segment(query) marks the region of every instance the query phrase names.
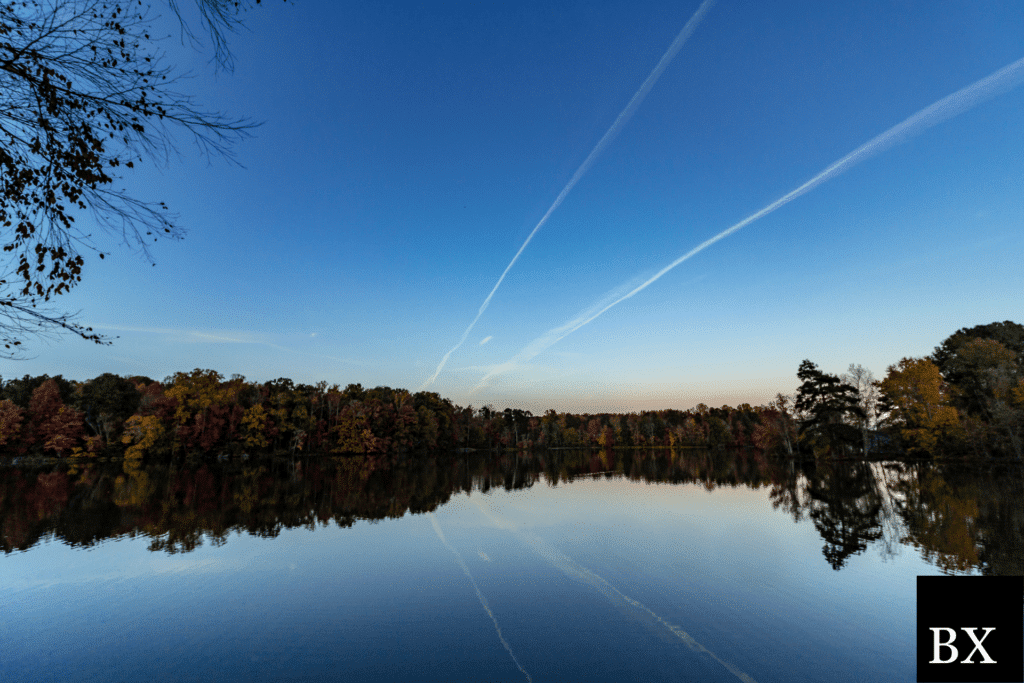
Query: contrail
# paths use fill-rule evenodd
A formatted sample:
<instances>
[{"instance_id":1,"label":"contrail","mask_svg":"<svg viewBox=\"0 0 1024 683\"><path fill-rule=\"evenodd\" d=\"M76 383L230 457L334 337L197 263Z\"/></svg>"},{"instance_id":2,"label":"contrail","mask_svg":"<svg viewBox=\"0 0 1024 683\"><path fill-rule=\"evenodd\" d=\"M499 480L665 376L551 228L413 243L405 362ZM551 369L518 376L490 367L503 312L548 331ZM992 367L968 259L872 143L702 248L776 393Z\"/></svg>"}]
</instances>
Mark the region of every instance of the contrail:
<instances>
[{"instance_id":1,"label":"contrail","mask_svg":"<svg viewBox=\"0 0 1024 683\"><path fill-rule=\"evenodd\" d=\"M482 606L492 621L500 641L517 667L525 676L528 683L533 683L530 675L518 661L507 642L504 638L495 616L489 607L485 598L473 578L461 556L447 541L434 515L431 511L429 515L434 530L444 546L455 555L457 561L471 583Z\"/></svg>"},{"instance_id":2,"label":"contrail","mask_svg":"<svg viewBox=\"0 0 1024 683\"><path fill-rule=\"evenodd\" d=\"M476 499L471 497L472 501L495 526L510 532L528 545L538 554L569 577L591 586L607 598L619 609L628 606L647 613L693 651L705 653L732 673L743 683L757 683L753 678L732 664L723 660L703 646L682 629L666 621L640 602L624 594L600 576L579 564L534 534L519 530L514 526L503 522L497 518Z\"/></svg>"},{"instance_id":3,"label":"contrail","mask_svg":"<svg viewBox=\"0 0 1024 683\"><path fill-rule=\"evenodd\" d=\"M607 295L602 301L560 327L550 330L529 345L513 358L489 372L473 390L479 390L490 377L516 368L575 331L586 325L613 307L642 291L680 264L714 244L846 171L855 165L916 135L937 124L961 114L987 99L1015 88L1024 80L1024 57L978 81L939 100L877 136L837 161L807 182L767 206L707 240L675 260L647 280L624 295L616 298Z\"/></svg>"},{"instance_id":4,"label":"contrail","mask_svg":"<svg viewBox=\"0 0 1024 683\"><path fill-rule=\"evenodd\" d=\"M494 295L511 269L534 236L563 201L577 183L590 168L596 159L616 136L630 119L668 65L697 27L717 0L704 0L674 40L650 74L632 98L571 178L550 207L533 229L506 268L456 345L444 355L433 375L424 382L419 391L425 390L437 377L443 369L451 355L461 347L476 324L489 305Z\"/></svg>"},{"instance_id":5,"label":"contrail","mask_svg":"<svg viewBox=\"0 0 1024 683\"><path fill-rule=\"evenodd\" d=\"M206 342L249 344L266 346L277 350L295 354L316 357L354 365L367 365L364 362L352 359L342 358L321 354L299 351L269 342L251 338L244 338L249 332L229 333L236 335L231 337L213 333L179 329L157 328L93 324L91 328L148 334L157 334L173 336L182 336Z\"/></svg>"}]
</instances>

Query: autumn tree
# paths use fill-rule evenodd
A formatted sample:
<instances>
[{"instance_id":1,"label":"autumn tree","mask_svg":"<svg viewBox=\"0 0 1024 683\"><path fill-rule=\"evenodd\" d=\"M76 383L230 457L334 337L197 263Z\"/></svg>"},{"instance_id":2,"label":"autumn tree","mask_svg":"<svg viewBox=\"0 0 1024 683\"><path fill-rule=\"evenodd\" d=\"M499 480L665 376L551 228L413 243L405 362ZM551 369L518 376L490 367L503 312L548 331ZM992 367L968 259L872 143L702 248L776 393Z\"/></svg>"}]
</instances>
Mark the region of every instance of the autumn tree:
<instances>
[{"instance_id":1,"label":"autumn tree","mask_svg":"<svg viewBox=\"0 0 1024 683\"><path fill-rule=\"evenodd\" d=\"M4 399L0 401L0 446L8 445L13 446L18 440L21 434L25 411L15 403L8 399Z\"/></svg>"},{"instance_id":2,"label":"autumn tree","mask_svg":"<svg viewBox=\"0 0 1024 683\"><path fill-rule=\"evenodd\" d=\"M29 403L28 413L30 425L30 444L34 443L44 451L51 450L60 455L68 453L84 434L82 414L70 406L65 405L61 399L58 386L54 379L48 379L34 391Z\"/></svg>"},{"instance_id":3,"label":"autumn tree","mask_svg":"<svg viewBox=\"0 0 1024 683\"><path fill-rule=\"evenodd\" d=\"M253 448L260 448L267 447L269 444L266 433L267 421L268 416L262 404L255 404L246 410L242 419L244 443L246 447Z\"/></svg>"},{"instance_id":4,"label":"autumn tree","mask_svg":"<svg viewBox=\"0 0 1024 683\"><path fill-rule=\"evenodd\" d=\"M941 377L938 366L925 358L904 358L897 365L889 366L886 377L879 383L880 391L891 408L888 422L898 429L903 441L910 450L935 453L941 445L948 445L954 440L960 438L962 432L957 411L950 403L948 387Z\"/></svg>"},{"instance_id":5,"label":"autumn tree","mask_svg":"<svg viewBox=\"0 0 1024 683\"><path fill-rule=\"evenodd\" d=\"M120 0L13 0L0 4L0 226L6 262L0 268L0 355L17 358L23 338L70 333L101 344L110 342L65 315L43 305L80 283L87 252L105 255L86 228L75 220L91 214L92 224L151 259L148 246L161 237L179 239L184 233L164 202L142 199L115 185L137 162L165 162L175 147L175 135L183 133L192 138L202 154L229 156L232 144L249 133L254 124L199 108L187 93L152 36L153 15L144 4ZM229 65L222 35L234 28L238 12L249 4L222 0L197 0L204 27L212 32L216 59Z\"/></svg>"},{"instance_id":6,"label":"autumn tree","mask_svg":"<svg viewBox=\"0 0 1024 683\"><path fill-rule=\"evenodd\" d=\"M175 416L178 437L189 447L198 446L203 450L208 450L224 437L229 417L234 417L239 424L244 412L235 399L240 388L239 381L224 382L222 375L212 370L196 369L189 373L177 373L165 380L167 387L164 391L165 396L176 401Z\"/></svg>"},{"instance_id":7,"label":"autumn tree","mask_svg":"<svg viewBox=\"0 0 1024 683\"><path fill-rule=\"evenodd\" d=\"M366 409L360 401L352 401L343 407L333 431L336 440L331 452L344 453L366 453L367 441L372 441L373 437Z\"/></svg>"},{"instance_id":8,"label":"autumn tree","mask_svg":"<svg viewBox=\"0 0 1024 683\"><path fill-rule=\"evenodd\" d=\"M165 432L164 426L156 416L145 416L135 415L128 419L125 426L121 441L129 446L125 453L126 458L137 459L143 456L156 445Z\"/></svg>"},{"instance_id":9,"label":"autumn tree","mask_svg":"<svg viewBox=\"0 0 1024 683\"><path fill-rule=\"evenodd\" d=\"M58 374L52 378L45 374L37 377L26 375L21 378L3 382L0 388L0 398L8 399L24 409L28 408L32 395L42 384L52 379L56 383L60 400L64 403L71 403L76 393L75 385Z\"/></svg>"}]
</instances>

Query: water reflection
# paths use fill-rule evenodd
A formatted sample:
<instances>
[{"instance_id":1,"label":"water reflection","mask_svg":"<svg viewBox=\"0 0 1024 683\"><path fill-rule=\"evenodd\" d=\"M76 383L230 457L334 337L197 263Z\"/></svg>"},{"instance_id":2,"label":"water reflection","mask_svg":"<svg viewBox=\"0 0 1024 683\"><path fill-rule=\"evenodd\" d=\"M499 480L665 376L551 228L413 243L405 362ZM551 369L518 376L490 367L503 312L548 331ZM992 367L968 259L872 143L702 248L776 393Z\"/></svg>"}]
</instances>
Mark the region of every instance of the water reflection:
<instances>
[{"instance_id":1,"label":"water reflection","mask_svg":"<svg viewBox=\"0 0 1024 683\"><path fill-rule=\"evenodd\" d=\"M644 620L651 620L693 651L705 654L745 683L757 683L754 679L731 663L724 660L698 642L688 633L678 626L667 621L641 602L623 593L604 578L571 558L534 533L520 530L515 525L499 519L479 498L472 499L473 504L496 526L512 534L549 564L570 578L595 590L616 607L620 612L629 613ZM494 618L481 595L481 601L488 613ZM459 557L459 561L468 577L470 573ZM442 542L458 555L441 536ZM512 655L511 651L502 637L502 642ZM475 581L469 577L478 593Z\"/></svg>"},{"instance_id":2,"label":"water reflection","mask_svg":"<svg viewBox=\"0 0 1024 683\"><path fill-rule=\"evenodd\" d=\"M771 503L800 523L812 523L823 541L823 560L840 571L852 557L876 546L884 557L898 554L902 546L912 546L944 573L1024 574L1024 478L1019 464L952 465L927 462L799 461L769 458L750 451L646 451L551 451L541 454L504 453L499 455L423 453L388 461L367 457L317 457L168 463L69 461L46 464L7 463L0 467L0 524L4 553L29 550L48 538L83 548L111 538L144 536L150 539L149 550L167 553L190 552L205 543L223 545L232 531L272 538L284 529L334 524L346 528L361 520L372 521L431 512L461 492L553 486L586 477L627 478L637 482L702 485L708 492L723 487L768 488Z\"/></svg>"},{"instance_id":3,"label":"water reflection","mask_svg":"<svg viewBox=\"0 0 1024 683\"><path fill-rule=\"evenodd\" d=\"M433 512L428 513L434 531L441 542L455 557L457 562L470 582L482 607L493 623L499 640L510 656L515 665L525 676L528 683L532 683L532 678L516 657L511 647L503 635L497 619L463 559L457 550L449 544ZM481 551L481 555L486 556Z\"/></svg>"}]
</instances>

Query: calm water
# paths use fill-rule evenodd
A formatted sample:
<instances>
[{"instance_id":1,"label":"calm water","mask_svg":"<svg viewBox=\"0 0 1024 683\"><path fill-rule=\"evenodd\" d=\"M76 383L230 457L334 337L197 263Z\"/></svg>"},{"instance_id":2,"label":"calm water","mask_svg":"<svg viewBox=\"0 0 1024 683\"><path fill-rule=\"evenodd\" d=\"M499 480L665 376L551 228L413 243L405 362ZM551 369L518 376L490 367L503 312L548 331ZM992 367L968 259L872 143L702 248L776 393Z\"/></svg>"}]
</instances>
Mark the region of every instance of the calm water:
<instances>
[{"instance_id":1,"label":"calm water","mask_svg":"<svg viewBox=\"0 0 1024 683\"><path fill-rule=\"evenodd\" d=\"M558 453L540 457L425 456L406 463L343 458L162 464L103 463L0 466L0 514L5 552L0 558L0 680L7 681L313 681L896 681L915 681L915 576L944 573L1022 574L1021 470L1007 466L972 469L889 463L802 464L731 453L649 453Z\"/></svg>"}]
</instances>

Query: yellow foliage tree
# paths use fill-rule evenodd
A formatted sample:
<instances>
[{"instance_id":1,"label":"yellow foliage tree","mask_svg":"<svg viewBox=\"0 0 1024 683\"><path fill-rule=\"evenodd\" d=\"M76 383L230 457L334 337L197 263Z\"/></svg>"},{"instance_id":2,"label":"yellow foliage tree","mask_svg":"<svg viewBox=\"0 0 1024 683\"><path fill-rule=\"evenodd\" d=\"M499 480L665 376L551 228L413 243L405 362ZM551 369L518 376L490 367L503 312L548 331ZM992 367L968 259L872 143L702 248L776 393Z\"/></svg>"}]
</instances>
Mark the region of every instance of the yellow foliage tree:
<instances>
[{"instance_id":1,"label":"yellow foliage tree","mask_svg":"<svg viewBox=\"0 0 1024 683\"><path fill-rule=\"evenodd\" d=\"M267 413L261 404L257 404L246 410L242 418L241 423L245 430L245 446L252 448L263 448L269 445L266 437L265 430L267 419Z\"/></svg>"},{"instance_id":2,"label":"yellow foliage tree","mask_svg":"<svg viewBox=\"0 0 1024 683\"><path fill-rule=\"evenodd\" d=\"M190 418L204 414L213 404L225 404L231 402L237 389L236 383L223 383L223 376L212 370L196 369L189 373L178 372L173 375L171 383L164 391L165 395L178 401L175 416L178 423L184 425Z\"/></svg>"},{"instance_id":3,"label":"yellow foliage tree","mask_svg":"<svg viewBox=\"0 0 1024 683\"><path fill-rule=\"evenodd\" d=\"M900 433L913 450L934 452L940 442L963 438L958 411L950 405L948 392L936 365L927 359L904 358L897 364L889 367L886 378L878 386L892 407L890 422L900 428Z\"/></svg>"},{"instance_id":4,"label":"yellow foliage tree","mask_svg":"<svg viewBox=\"0 0 1024 683\"><path fill-rule=\"evenodd\" d=\"M1012 389L1011 394L1014 406L1020 409L1024 409L1024 379L1021 379L1016 386Z\"/></svg>"},{"instance_id":5,"label":"yellow foliage tree","mask_svg":"<svg viewBox=\"0 0 1024 683\"><path fill-rule=\"evenodd\" d=\"M127 420L121 441L125 444L133 444L125 452L125 458L141 458L150 447L154 446L165 430L158 417L154 416L135 416L131 417Z\"/></svg>"},{"instance_id":6,"label":"yellow foliage tree","mask_svg":"<svg viewBox=\"0 0 1024 683\"><path fill-rule=\"evenodd\" d=\"M337 437L337 442L331 452L338 453L365 453L364 432L368 432L369 423L361 404L350 404L343 409L333 430Z\"/></svg>"}]
</instances>

